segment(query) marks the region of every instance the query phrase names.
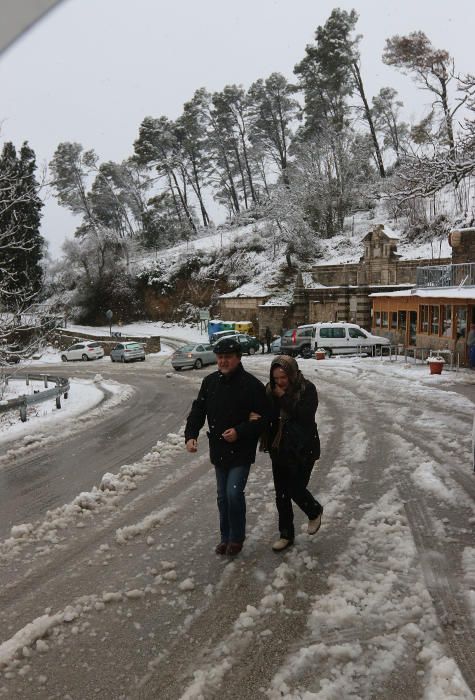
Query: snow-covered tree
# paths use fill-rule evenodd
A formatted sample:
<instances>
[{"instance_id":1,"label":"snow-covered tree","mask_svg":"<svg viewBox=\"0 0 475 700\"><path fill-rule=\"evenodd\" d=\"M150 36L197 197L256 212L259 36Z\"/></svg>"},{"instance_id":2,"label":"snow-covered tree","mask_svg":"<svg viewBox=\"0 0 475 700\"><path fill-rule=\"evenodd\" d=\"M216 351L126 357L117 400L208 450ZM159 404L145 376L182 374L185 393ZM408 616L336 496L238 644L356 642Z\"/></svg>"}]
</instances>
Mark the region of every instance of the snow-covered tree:
<instances>
[{"instance_id":1,"label":"snow-covered tree","mask_svg":"<svg viewBox=\"0 0 475 700\"><path fill-rule=\"evenodd\" d=\"M409 132L409 128L407 124L400 121L400 111L403 106L403 102L397 99L397 91L390 87L382 87L376 96L372 97L372 112L375 129L383 136L383 145L387 148L391 148L398 159L402 150L406 149Z\"/></svg>"},{"instance_id":2,"label":"snow-covered tree","mask_svg":"<svg viewBox=\"0 0 475 700\"><path fill-rule=\"evenodd\" d=\"M347 11L335 7L324 25L318 27L315 33L315 43L306 46L306 56L295 67L294 71L299 78L301 87L304 91L306 124L310 137L318 136L322 130L329 128L336 134L344 130L348 123L350 109L348 98L356 94L361 100L363 118L368 127L374 150L374 154L380 176L385 177L385 169L371 109L367 98L361 73L358 46L361 36L352 36L359 16L355 10Z\"/></svg>"},{"instance_id":3,"label":"snow-covered tree","mask_svg":"<svg viewBox=\"0 0 475 700\"><path fill-rule=\"evenodd\" d=\"M41 263L43 257L45 242L39 231L43 203L38 195L39 184L36 178L36 161L34 152L25 142L18 155L13 144L9 142L4 144L0 159L0 269L1 273L0 292L3 296L2 303L8 306L8 300L20 296L28 296L37 293L40 288L43 273Z\"/></svg>"},{"instance_id":4,"label":"snow-covered tree","mask_svg":"<svg viewBox=\"0 0 475 700\"><path fill-rule=\"evenodd\" d=\"M140 124L138 139L134 143L135 156L138 163L156 171L164 186L170 193L173 199L178 220L187 223L191 231L195 234L197 230L193 215L193 209L188 196L189 180L180 141L183 130L165 116L157 118L148 116Z\"/></svg>"},{"instance_id":5,"label":"snow-covered tree","mask_svg":"<svg viewBox=\"0 0 475 700\"><path fill-rule=\"evenodd\" d=\"M36 178L37 165L34 152L25 142L18 153L12 143L8 142L4 144L0 159L0 346L14 342L26 346L29 342L32 323L36 324L40 320L29 318L25 320L25 313L31 310L32 305L37 299L42 286L43 271L42 264L45 248L45 242L39 231L43 204L38 194L40 186ZM8 354L8 350L2 348L0 363Z\"/></svg>"},{"instance_id":6,"label":"snow-covered tree","mask_svg":"<svg viewBox=\"0 0 475 700\"><path fill-rule=\"evenodd\" d=\"M251 122L251 139L261 150L267 154L269 160L276 166L284 184L289 184L288 167L288 154L291 138L291 124L300 117L300 107L294 95L295 89L280 73L274 73L264 80L260 79L251 85L248 93L252 111Z\"/></svg>"},{"instance_id":7,"label":"snow-covered tree","mask_svg":"<svg viewBox=\"0 0 475 700\"><path fill-rule=\"evenodd\" d=\"M430 92L434 99L432 107L441 113L440 127L439 131L443 141L447 144L451 152L455 153L454 115L461 106L461 102L454 106L450 104L449 86L455 75L454 62L447 50L434 47L423 31L416 31L404 36L396 35L387 39L383 55L383 62L395 67L404 73L412 75L415 81L422 89Z\"/></svg>"}]
</instances>

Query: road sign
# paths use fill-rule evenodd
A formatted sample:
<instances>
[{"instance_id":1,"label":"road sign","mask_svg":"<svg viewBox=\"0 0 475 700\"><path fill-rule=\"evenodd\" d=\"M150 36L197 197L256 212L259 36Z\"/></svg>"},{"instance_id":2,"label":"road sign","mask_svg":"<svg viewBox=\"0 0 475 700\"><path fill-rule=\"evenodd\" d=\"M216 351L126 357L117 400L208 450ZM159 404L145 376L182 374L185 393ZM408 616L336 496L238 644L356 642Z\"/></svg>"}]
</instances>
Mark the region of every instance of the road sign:
<instances>
[{"instance_id":1,"label":"road sign","mask_svg":"<svg viewBox=\"0 0 475 700\"><path fill-rule=\"evenodd\" d=\"M200 321L205 320L209 320L210 318L210 314L209 310L200 310L199 313L199 317Z\"/></svg>"}]
</instances>

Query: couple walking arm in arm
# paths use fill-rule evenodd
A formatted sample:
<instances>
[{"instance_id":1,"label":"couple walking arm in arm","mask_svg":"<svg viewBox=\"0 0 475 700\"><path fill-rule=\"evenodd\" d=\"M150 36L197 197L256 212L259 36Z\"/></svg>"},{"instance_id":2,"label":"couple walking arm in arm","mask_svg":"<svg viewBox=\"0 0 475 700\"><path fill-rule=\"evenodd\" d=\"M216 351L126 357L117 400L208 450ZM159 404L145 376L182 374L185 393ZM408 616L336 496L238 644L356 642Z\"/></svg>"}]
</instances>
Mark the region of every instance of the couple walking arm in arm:
<instances>
[{"instance_id":1,"label":"couple walking arm in arm","mask_svg":"<svg viewBox=\"0 0 475 700\"><path fill-rule=\"evenodd\" d=\"M305 396L296 361L285 357L284 363L290 361L290 365L281 366L277 357L271 365L271 379L267 387L242 367L240 344L231 338L224 338L214 346L217 357L218 371L205 377L188 417L185 430L186 450L196 452L199 432L207 419L210 459L215 469L220 530L220 540L215 551L219 554L236 555L241 551L245 537L246 521L245 488L251 466L255 461L258 441L262 434L264 443L277 440L278 426L283 423L279 441L283 445L270 448L278 509L281 540L286 540L285 546L273 547L276 552L293 543L293 518L291 501L296 502L309 516L310 522L320 517L322 508L306 489L315 458L309 465L316 449L310 447L309 434L316 434L315 416L316 402L312 398L312 390ZM289 373L289 381L286 387L279 388L279 380L273 381L273 372ZM298 402L294 390L294 376L297 381ZM290 441L296 441L297 453L290 446ZM310 407L306 410L299 403L301 399ZM315 385L308 383L313 388L316 399ZM312 419L307 417L313 411ZM292 431L292 420L295 425Z\"/></svg>"}]
</instances>

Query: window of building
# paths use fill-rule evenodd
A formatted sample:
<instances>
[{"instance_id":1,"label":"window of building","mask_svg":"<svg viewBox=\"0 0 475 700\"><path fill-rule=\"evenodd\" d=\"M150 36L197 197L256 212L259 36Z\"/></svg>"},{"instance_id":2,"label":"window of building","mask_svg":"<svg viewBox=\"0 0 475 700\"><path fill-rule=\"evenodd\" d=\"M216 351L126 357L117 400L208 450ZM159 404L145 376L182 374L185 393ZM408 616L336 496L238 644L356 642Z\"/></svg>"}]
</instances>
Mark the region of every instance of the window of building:
<instances>
[{"instance_id":1,"label":"window of building","mask_svg":"<svg viewBox=\"0 0 475 700\"><path fill-rule=\"evenodd\" d=\"M439 306L432 305L429 310L430 312L430 333L433 335L439 335Z\"/></svg>"},{"instance_id":2,"label":"window of building","mask_svg":"<svg viewBox=\"0 0 475 700\"><path fill-rule=\"evenodd\" d=\"M397 311L393 311L392 313L391 311L391 328L393 329L397 329L398 315Z\"/></svg>"},{"instance_id":3,"label":"window of building","mask_svg":"<svg viewBox=\"0 0 475 700\"><path fill-rule=\"evenodd\" d=\"M398 314L398 320L399 330L401 331L405 331L406 329L406 311L399 311Z\"/></svg>"},{"instance_id":4,"label":"window of building","mask_svg":"<svg viewBox=\"0 0 475 700\"><path fill-rule=\"evenodd\" d=\"M457 339L462 337L466 337L467 313L466 307L459 306L455 307L456 330L456 334Z\"/></svg>"},{"instance_id":5,"label":"window of building","mask_svg":"<svg viewBox=\"0 0 475 700\"><path fill-rule=\"evenodd\" d=\"M452 305L441 306L441 321L442 325L441 328L441 332L444 337L452 337Z\"/></svg>"},{"instance_id":6,"label":"window of building","mask_svg":"<svg viewBox=\"0 0 475 700\"><path fill-rule=\"evenodd\" d=\"M382 327L387 328L388 326L388 313L387 311L383 311L382 313L381 322Z\"/></svg>"},{"instance_id":7,"label":"window of building","mask_svg":"<svg viewBox=\"0 0 475 700\"><path fill-rule=\"evenodd\" d=\"M376 311L375 314L375 326L377 327L381 327L381 313L380 311Z\"/></svg>"},{"instance_id":8,"label":"window of building","mask_svg":"<svg viewBox=\"0 0 475 700\"><path fill-rule=\"evenodd\" d=\"M420 312L419 316L420 320L420 332L425 333L429 332L429 305L420 305Z\"/></svg>"}]
</instances>

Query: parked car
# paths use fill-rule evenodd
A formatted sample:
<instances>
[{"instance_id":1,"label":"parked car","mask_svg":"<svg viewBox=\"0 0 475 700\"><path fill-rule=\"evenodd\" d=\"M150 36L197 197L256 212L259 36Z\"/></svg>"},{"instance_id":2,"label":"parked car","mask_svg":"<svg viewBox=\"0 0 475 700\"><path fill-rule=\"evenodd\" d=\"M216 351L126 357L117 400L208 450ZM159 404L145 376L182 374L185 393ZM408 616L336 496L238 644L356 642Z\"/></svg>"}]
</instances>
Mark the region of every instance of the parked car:
<instances>
[{"instance_id":1,"label":"parked car","mask_svg":"<svg viewBox=\"0 0 475 700\"><path fill-rule=\"evenodd\" d=\"M61 361L66 362L72 360L81 360L85 361L102 358L104 355L104 351L102 345L96 341L90 341L84 340L74 344L61 353Z\"/></svg>"},{"instance_id":2,"label":"parked car","mask_svg":"<svg viewBox=\"0 0 475 700\"><path fill-rule=\"evenodd\" d=\"M282 338L279 336L272 341L270 346L271 348L271 352L274 354L281 354L281 350Z\"/></svg>"},{"instance_id":3,"label":"parked car","mask_svg":"<svg viewBox=\"0 0 475 700\"><path fill-rule=\"evenodd\" d=\"M252 355L261 350L261 345L259 341L256 337L244 334L240 334L235 337L241 347L242 353L245 354Z\"/></svg>"},{"instance_id":4,"label":"parked car","mask_svg":"<svg viewBox=\"0 0 475 700\"><path fill-rule=\"evenodd\" d=\"M232 336L239 335L239 332L235 330L224 330L222 331L218 331L211 334L209 338L210 343L213 344L223 337L228 336Z\"/></svg>"},{"instance_id":5,"label":"parked car","mask_svg":"<svg viewBox=\"0 0 475 700\"><path fill-rule=\"evenodd\" d=\"M120 362L124 363L136 360L145 361L145 351L143 345L140 343L132 341L128 342L123 342L117 343L110 353L111 362Z\"/></svg>"},{"instance_id":6,"label":"parked car","mask_svg":"<svg viewBox=\"0 0 475 700\"><path fill-rule=\"evenodd\" d=\"M312 353L312 333L314 326L313 325L306 325L288 330L283 334L281 341L281 353L296 356L300 355L310 357Z\"/></svg>"},{"instance_id":7,"label":"parked car","mask_svg":"<svg viewBox=\"0 0 475 700\"><path fill-rule=\"evenodd\" d=\"M340 322L308 324L286 331L282 339L282 348L280 352L295 356L312 357L315 350L323 348L328 356L335 354L349 354L357 352L372 352L378 347L390 344L390 340L384 337L373 335L356 324Z\"/></svg>"},{"instance_id":8,"label":"parked car","mask_svg":"<svg viewBox=\"0 0 475 700\"><path fill-rule=\"evenodd\" d=\"M216 363L216 354L214 353L212 344L189 344L179 348L173 353L171 360L173 368L177 371L186 368L192 368L199 369L205 365Z\"/></svg>"},{"instance_id":9,"label":"parked car","mask_svg":"<svg viewBox=\"0 0 475 700\"><path fill-rule=\"evenodd\" d=\"M327 356L334 354L349 354L357 352L365 352L372 353L379 347L390 344L390 340L382 336L373 335L356 324L341 322L333 323L320 323L314 324L312 331L312 350L319 348L325 349Z\"/></svg>"}]
</instances>

